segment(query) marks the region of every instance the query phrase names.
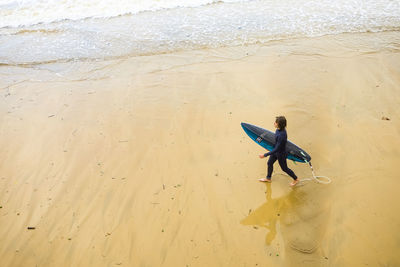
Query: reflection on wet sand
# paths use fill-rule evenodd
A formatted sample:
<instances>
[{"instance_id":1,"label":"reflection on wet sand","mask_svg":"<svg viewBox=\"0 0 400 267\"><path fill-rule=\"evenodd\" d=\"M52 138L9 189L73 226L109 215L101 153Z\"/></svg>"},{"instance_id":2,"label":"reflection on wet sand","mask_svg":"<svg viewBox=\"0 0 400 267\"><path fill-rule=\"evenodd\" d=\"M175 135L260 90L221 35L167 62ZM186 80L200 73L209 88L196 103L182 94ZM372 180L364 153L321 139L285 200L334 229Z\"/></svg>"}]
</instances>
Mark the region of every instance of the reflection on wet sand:
<instances>
[{"instance_id":1,"label":"reflection on wet sand","mask_svg":"<svg viewBox=\"0 0 400 267\"><path fill-rule=\"evenodd\" d=\"M323 252L319 247L325 231L327 216L327 211L329 211L328 198L327 199L329 187L310 182L301 187L290 188L288 191L282 188L287 187L277 180L270 184L266 183L266 202L249 214L246 218L241 221L241 224L266 228L268 231L265 240L266 245L270 246L272 242L277 236L277 224L279 223L279 230L284 242L285 252L292 264L306 261L312 265L318 265L327 260ZM273 190L278 191L278 196L273 198Z\"/></svg>"},{"instance_id":2,"label":"reflection on wet sand","mask_svg":"<svg viewBox=\"0 0 400 267\"><path fill-rule=\"evenodd\" d=\"M269 246L276 236L276 225L285 215L291 208L292 204L289 200L290 199L290 195L295 194L296 190L292 190L288 195L284 195L280 197L276 198L272 198L272 186L270 183L266 183L266 202L258 208L249 214L246 218L241 221L241 224L246 225L258 226L265 228L269 230L266 237L266 244Z\"/></svg>"}]
</instances>

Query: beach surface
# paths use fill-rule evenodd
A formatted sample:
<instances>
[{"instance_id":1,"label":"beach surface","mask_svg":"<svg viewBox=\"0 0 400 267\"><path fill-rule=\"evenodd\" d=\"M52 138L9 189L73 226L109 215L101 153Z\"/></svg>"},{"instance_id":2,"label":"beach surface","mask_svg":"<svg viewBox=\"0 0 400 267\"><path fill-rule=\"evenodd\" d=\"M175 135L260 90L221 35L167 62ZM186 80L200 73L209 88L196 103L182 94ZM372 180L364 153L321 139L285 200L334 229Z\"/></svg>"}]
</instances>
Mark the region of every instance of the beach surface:
<instances>
[{"instance_id":1,"label":"beach surface","mask_svg":"<svg viewBox=\"0 0 400 267\"><path fill-rule=\"evenodd\" d=\"M0 66L0 266L400 266L400 216L397 205L400 201L398 190L400 150L400 35L398 31L377 33L348 34L270 42L266 44L186 51L138 57L123 57L107 61L88 61L16 66ZM310 154L316 174L328 176L333 182L328 185L307 181L294 188L289 188L290 178L284 175L277 164L271 185L258 182L266 173L266 160L257 157L265 151L246 136L239 123L246 122L271 130L276 115L284 115L288 120L288 138ZM309 165L288 163L301 180L311 176Z\"/></svg>"}]
</instances>

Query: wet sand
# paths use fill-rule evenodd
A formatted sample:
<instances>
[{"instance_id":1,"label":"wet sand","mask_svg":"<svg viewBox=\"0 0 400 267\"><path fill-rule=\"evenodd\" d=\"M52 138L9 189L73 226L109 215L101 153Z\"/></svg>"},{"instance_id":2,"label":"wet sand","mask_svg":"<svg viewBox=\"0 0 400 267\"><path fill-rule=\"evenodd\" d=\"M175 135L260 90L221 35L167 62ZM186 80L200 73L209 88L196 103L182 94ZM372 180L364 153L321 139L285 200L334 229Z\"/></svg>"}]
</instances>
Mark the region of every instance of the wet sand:
<instances>
[{"instance_id":1,"label":"wet sand","mask_svg":"<svg viewBox=\"0 0 400 267\"><path fill-rule=\"evenodd\" d=\"M380 266L398 266L400 245L397 180L400 158L400 35L397 31L382 33L352 34L273 42L268 45L212 49L98 62L52 64L21 68L0 66L0 148L0 266ZM263 149L250 140L240 127L241 121L272 129L275 115L287 116L289 139L311 154L316 174L330 176L332 184L323 185L308 181L293 189L289 187L290 179L276 166L272 184L262 184L256 180L266 175L266 161L258 158ZM301 179L312 174L306 164L287 163Z\"/></svg>"}]
</instances>

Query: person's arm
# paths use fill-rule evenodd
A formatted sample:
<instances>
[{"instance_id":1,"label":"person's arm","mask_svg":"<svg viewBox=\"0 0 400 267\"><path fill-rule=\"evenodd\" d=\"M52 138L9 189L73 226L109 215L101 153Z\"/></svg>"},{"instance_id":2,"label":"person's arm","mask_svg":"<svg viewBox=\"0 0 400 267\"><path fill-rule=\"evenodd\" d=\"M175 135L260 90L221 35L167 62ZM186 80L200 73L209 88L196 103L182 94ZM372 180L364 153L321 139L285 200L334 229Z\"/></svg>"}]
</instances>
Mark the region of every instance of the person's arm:
<instances>
[{"instance_id":1,"label":"person's arm","mask_svg":"<svg viewBox=\"0 0 400 267\"><path fill-rule=\"evenodd\" d=\"M274 149L269 152L264 154L264 157L266 157L274 154L277 153L278 150L282 147L284 142L283 141L281 136L278 136L277 140L277 144L276 142Z\"/></svg>"}]
</instances>

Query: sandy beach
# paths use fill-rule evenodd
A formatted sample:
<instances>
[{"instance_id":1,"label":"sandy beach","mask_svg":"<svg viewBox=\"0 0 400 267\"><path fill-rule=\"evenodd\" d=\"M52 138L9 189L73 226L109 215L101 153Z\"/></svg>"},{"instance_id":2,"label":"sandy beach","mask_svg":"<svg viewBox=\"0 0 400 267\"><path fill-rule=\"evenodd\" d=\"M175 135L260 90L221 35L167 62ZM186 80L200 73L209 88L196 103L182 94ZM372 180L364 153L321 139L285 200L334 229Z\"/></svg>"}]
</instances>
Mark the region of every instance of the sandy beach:
<instances>
[{"instance_id":1,"label":"sandy beach","mask_svg":"<svg viewBox=\"0 0 400 267\"><path fill-rule=\"evenodd\" d=\"M0 66L0 266L400 266L400 215L396 204L400 201L398 190L400 152L400 33L394 32L347 34L269 42L265 44L186 51L146 56L117 58L113 60L46 64L34 66ZM257 181L266 175L266 160L257 158L264 150L250 139L239 126L243 121L271 130L276 115L286 115L289 139L310 153L316 174L328 176L333 182L328 185L307 181L293 189L289 187L290 179L276 166L272 184L264 184ZM289 166L302 179L312 176L308 165L288 162Z\"/></svg>"}]
</instances>

